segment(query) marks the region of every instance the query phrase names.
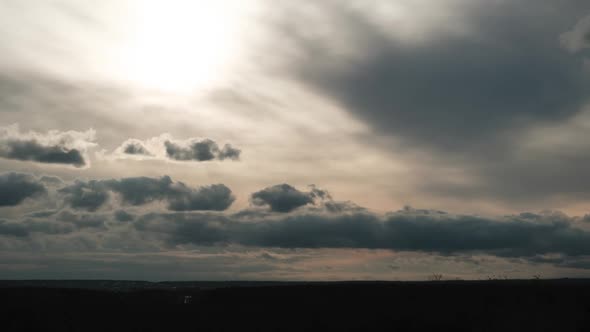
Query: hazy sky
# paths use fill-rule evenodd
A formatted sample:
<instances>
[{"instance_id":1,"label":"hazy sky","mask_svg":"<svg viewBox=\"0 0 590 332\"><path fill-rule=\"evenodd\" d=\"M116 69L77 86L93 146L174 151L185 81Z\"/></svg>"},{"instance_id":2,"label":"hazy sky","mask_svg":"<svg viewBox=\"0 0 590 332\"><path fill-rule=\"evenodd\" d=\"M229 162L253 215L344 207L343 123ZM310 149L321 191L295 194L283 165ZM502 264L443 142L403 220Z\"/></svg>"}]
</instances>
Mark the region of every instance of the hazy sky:
<instances>
[{"instance_id":1,"label":"hazy sky","mask_svg":"<svg viewBox=\"0 0 590 332\"><path fill-rule=\"evenodd\" d=\"M0 0L0 274L0 278L90 278L168 280L189 279L339 280L344 279L424 279L434 272L453 278L590 276L590 5L589 1L481 0L199 1L165 0L107 0L98 2L66 0Z\"/></svg>"}]
</instances>

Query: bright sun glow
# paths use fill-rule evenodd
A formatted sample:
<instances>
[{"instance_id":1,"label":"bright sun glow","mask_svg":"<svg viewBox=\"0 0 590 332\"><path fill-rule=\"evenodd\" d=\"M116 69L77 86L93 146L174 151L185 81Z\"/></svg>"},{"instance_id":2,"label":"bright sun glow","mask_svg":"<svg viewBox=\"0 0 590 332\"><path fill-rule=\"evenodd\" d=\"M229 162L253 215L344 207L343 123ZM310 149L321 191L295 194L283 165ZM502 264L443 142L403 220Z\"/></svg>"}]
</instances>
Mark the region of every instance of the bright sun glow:
<instances>
[{"instance_id":1,"label":"bright sun glow","mask_svg":"<svg viewBox=\"0 0 590 332\"><path fill-rule=\"evenodd\" d=\"M171 92L190 92L213 84L215 80L223 76L231 58L237 50L236 45L240 10L238 1L166 0L141 0L136 3L136 8L133 8L135 18L129 43L124 53L124 76L135 83L148 88Z\"/></svg>"}]
</instances>

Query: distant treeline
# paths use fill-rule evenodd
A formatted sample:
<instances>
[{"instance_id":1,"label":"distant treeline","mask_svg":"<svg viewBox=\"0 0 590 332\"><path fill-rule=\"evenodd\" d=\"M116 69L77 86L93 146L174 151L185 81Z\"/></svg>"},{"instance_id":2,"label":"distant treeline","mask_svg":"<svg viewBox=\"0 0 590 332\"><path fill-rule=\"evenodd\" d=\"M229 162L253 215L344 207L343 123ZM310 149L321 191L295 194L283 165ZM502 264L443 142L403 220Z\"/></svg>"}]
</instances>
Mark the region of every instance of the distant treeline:
<instances>
[{"instance_id":1,"label":"distant treeline","mask_svg":"<svg viewBox=\"0 0 590 332\"><path fill-rule=\"evenodd\" d=\"M451 281L389 283L385 282L333 283L246 283L244 287L229 283L200 284L207 287L193 287L195 283L169 283L167 288L127 288L124 292L117 288L64 288L17 286L16 281L9 286L3 281L0 291L4 331L115 331L250 331L366 331L371 330L398 331L590 331L590 282L583 280L568 280L554 281L532 280L527 281L483 281L473 282Z\"/></svg>"}]
</instances>

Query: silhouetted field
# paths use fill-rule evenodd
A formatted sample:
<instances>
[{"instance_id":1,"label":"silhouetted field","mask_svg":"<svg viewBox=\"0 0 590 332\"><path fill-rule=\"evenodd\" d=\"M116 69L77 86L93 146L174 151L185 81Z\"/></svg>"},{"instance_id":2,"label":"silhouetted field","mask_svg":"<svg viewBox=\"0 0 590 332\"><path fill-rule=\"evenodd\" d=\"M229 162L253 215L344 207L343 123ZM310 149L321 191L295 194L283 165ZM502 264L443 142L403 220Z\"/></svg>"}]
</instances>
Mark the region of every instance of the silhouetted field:
<instances>
[{"instance_id":1,"label":"silhouetted field","mask_svg":"<svg viewBox=\"0 0 590 332\"><path fill-rule=\"evenodd\" d=\"M590 280L543 280L507 281L492 281L384 282L318 283L233 282L168 282L160 283L117 281L1 281L0 288L4 331L114 331L303 331L307 330L364 331L370 330L395 331L590 331Z\"/></svg>"}]
</instances>

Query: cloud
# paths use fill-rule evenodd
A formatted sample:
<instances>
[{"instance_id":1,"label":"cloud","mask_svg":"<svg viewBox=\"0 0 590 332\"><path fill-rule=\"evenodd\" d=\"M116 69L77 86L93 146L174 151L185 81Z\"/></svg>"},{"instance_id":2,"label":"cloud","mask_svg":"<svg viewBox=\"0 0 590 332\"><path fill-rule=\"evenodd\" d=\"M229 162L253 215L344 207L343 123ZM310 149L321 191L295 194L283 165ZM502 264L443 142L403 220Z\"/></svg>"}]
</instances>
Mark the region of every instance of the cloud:
<instances>
[{"instance_id":1,"label":"cloud","mask_svg":"<svg viewBox=\"0 0 590 332\"><path fill-rule=\"evenodd\" d=\"M207 247L240 246L264 248L303 249L349 249L390 250L398 252L418 252L439 255L490 255L506 259L520 259L534 264L545 263L561 267L588 268L586 257L590 257L590 233L585 228L584 217L571 217L561 212L551 211L538 213L526 212L518 214L494 217L465 214L454 214L439 210L406 208L399 211L383 214L375 214L351 202L335 202L328 192L312 185L306 193L288 185L280 185L267 188L256 193L272 211L253 209L230 213L222 212L234 201L231 191L222 185L193 188L164 176L160 178L135 177L110 180L79 181L60 190L69 207L89 211L90 213L70 211L66 209L38 211L13 220L0 220L0 234L8 239L0 239L0 246L15 246L14 241L24 246L59 248L77 246L91 250L138 247L147 250L174 250L188 246ZM116 196L124 206L138 206L157 201L165 201L170 212L159 210L152 212L127 211L124 207L108 213L95 212ZM76 239L77 244L67 244L68 239ZM556 254L561 258L551 260Z\"/></svg>"},{"instance_id":2,"label":"cloud","mask_svg":"<svg viewBox=\"0 0 590 332\"><path fill-rule=\"evenodd\" d=\"M223 160L226 159L231 159L235 160L239 159L241 150L230 147L227 143L221 151L216 143L208 138L200 141L196 140L192 140L187 144L182 145L168 141L164 142L167 156L172 159L180 161L209 161L215 159Z\"/></svg>"},{"instance_id":3,"label":"cloud","mask_svg":"<svg viewBox=\"0 0 590 332\"><path fill-rule=\"evenodd\" d=\"M143 155L150 156L151 154L143 145L141 142L137 141L127 141L122 147L123 153L131 155Z\"/></svg>"},{"instance_id":4,"label":"cloud","mask_svg":"<svg viewBox=\"0 0 590 332\"><path fill-rule=\"evenodd\" d=\"M359 206L356 204L352 202L348 201L344 202L336 201L330 201L332 200L324 202L324 206L327 211L333 213L337 213L354 212L358 213L363 212L369 212L366 208Z\"/></svg>"},{"instance_id":5,"label":"cloud","mask_svg":"<svg viewBox=\"0 0 590 332\"><path fill-rule=\"evenodd\" d=\"M232 204L235 199L229 188L222 184L217 184L196 188L192 188L181 182L173 182L169 176L164 176L160 178L139 177L105 180L80 181L60 189L59 192L65 195L65 201L73 208L94 211L101 207L109 200L111 192L118 194L123 204L136 206L158 201L166 201L168 204L167 209L177 211L204 210L225 210Z\"/></svg>"},{"instance_id":6,"label":"cloud","mask_svg":"<svg viewBox=\"0 0 590 332\"><path fill-rule=\"evenodd\" d=\"M28 218L23 220L9 221L0 219L0 235L11 236L21 238L29 237L33 234L56 235L69 234L80 228L87 227L97 227L91 223L83 224L76 221L74 215L71 216L63 215L64 219L60 219L57 221L54 219L47 219L39 220L36 218ZM92 216L91 220L98 220L100 216ZM73 224L61 223L66 219Z\"/></svg>"},{"instance_id":7,"label":"cloud","mask_svg":"<svg viewBox=\"0 0 590 332\"><path fill-rule=\"evenodd\" d=\"M114 212L114 216L116 220L122 222L133 221L135 218L135 216L129 213L124 210L118 210Z\"/></svg>"},{"instance_id":8,"label":"cloud","mask_svg":"<svg viewBox=\"0 0 590 332\"><path fill-rule=\"evenodd\" d=\"M563 47L570 52L575 53L580 51L586 48L590 47L590 16L587 16L576 23L572 30L568 31L564 33L560 36L560 41Z\"/></svg>"},{"instance_id":9,"label":"cloud","mask_svg":"<svg viewBox=\"0 0 590 332\"><path fill-rule=\"evenodd\" d=\"M216 184L208 186L204 186L196 190L185 186L183 184L177 186L169 198L169 202L168 209L176 211L209 210L221 211L226 209L232 204L235 199L228 187L222 184Z\"/></svg>"},{"instance_id":10,"label":"cloud","mask_svg":"<svg viewBox=\"0 0 590 332\"><path fill-rule=\"evenodd\" d=\"M29 233L27 229L20 224L16 223L12 223L8 222L5 220L0 219L0 235L5 235L17 237L25 237L29 235Z\"/></svg>"},{"instance_id":11,"label":"cloud","mask_svg":"<svg viewBox=\"0 0 590 332\"><path fill-rule=\"evenodd\" d=\"M314 203L314 200L317 195L314 192L315 189L309 192L302 192L287 184L282 184L278 185L272 186L251 194L251 201L254 206L263 206L268 205L273 212L281 212L286 213L305 205Z\"/></svg>"},{"instance_id":12,"label":"cloud","mask_svg":"<svg viewBox=\"0 0 590 332\"><path fill-rule=\"evenodd\" d=\"M80 181L76 181L76 183L65 187L58 190L58 192L65 195L65 202L75 209L84 209L88 211L95 211L103 205L109 199L108 188L100 181L93 180L88 182Z\"/></svg>"},{"instance_id":13,"label":"cloud","mask_svg":"<svg viewBox=\"0 0 590 332\"><path fill-rule=\"evenodd\" d=\"M163 199L170 194L173 183L172 179L168 176L164 176L160 178L138 177L123 178L119 180L105 180L100 182L105 188L105 190L110 190L121 195L123 202L124 203L132 205L142 205L157 200ZM178 185L183 186L183 184Z\"/></svg>"},{"instance_id":14,"label":"cloud","mask_svg":"<svg viewBox=\"0 0 590 332\"><path fill-rule=\"evenodd\" d=\"M33 132L21 133L17 124L6 127L0 127L0 157L10 159L25 161L33 161L41 163L62 164L71 165L77 167L82 167L87 165L88 161L84 154L88 148L96 145L94 142L95 133L92 129L85 132L72 131L62 132L54 130L44 134Z\"/></svg>"},{"instance_id":15,"label":"cloud","mask_svg":"<svg viewBox=\"0 0 590 332\"><path fill-rule=\"evenodd\" d=\"M217 158L221 160L228 159L234 160L238 160L240 156L241 152L241 150L233 147L229 144L225 144L223 148L219 151Z\"/></svg>"},{"instance_id":16,"label":"cloud","mask_svg":"<svg viewBox=\"0 0 590 332\"><path fill-rule=\"evenodd\" d=\"M463 23L470 32L456 32L443 29L425 32L428 37L414 43L389 32L402 27L393 25L386 31L375 24L374 17L351 7L349 2L313 5L314 13L335 26L331 35L323 36L309 32L311 17L288 14L286 19L292 26L282 37L292 41L306 56L297 57L292 67L293 75L309 87L343 105L348 111L380 132L395 136L409 144L417 144L424 147L464 152L475 145L495 143L498 130L521 130L523 119L540 120L564 119L578 111L586 100L588 78L580 69L580 63L560 50L556 37L561 31L551 19L531 20L532 24L522 25L523 15L532 9L508 2L498 5L465 6ZM367 45L352 56L347 57L330 51L342 44L344 48L355 48L357 40L364 40ZM527 43L521 42L525 35Z\"/></svg>"},{"instance_id":17,"label":"cloud","mask_svg":"<svg viewBox=\"0 0 590 332\"><path fill-rule=\"evenodd\" d=\"M11 172L9 173L0 174L0 206L14 206L22 203L25 199L34 197L46 193L46 189L44 185L32 175Z\"/></svg>"},{"instance_id":18,"label":"cloud","mask_svg":"<svg viewBox=\"0 0 590 332\"><path fill-rule=\"evenodd\" d=\"M76 214L69 211L63 211L56 216L56 220L62 221L74 224L78 228L104 228L105 226L106 217L104 215L96 214Z\"/></svg>"},{"instance_id":19,"label":"cloud","mask_svg":"<svg viewBox=\"0 0 590 332\"><path fill-rule=\"evenodd\" d=\"M241 150L234 147L230 144L225 144L221 149L215 140L207 138L192 138L184 140L174 139L170 134L164 134L146 140L130 139L126 141L114 151L114 156L118 158L137 157L142 159L151 158L179 161L196 161L200 162L216 160L239 160L241 154Z\"/></svg>"},{"instance_id":20,"label":"cloud","mask_svg":"<svg viewBox=\"0 0 590 332\"><path fill-rule=\"evenodd\" d=\"M188 147L182 147L176 144L169 141L165 141L166 152L168 157L175 160L186 161L186 160L207 161L211 160L215 158L215 154L218 150L216 143L208 139L204 139L206 140L192 142Z\"/></svg>"},{"instance_id":21,"label":"cloud","mask_svg":"<svg viewBox=\"0 0 590 332\"><path fill-rule=\"evenodd\" d=\"M40 182L52 186L58 185L62 185L63 184L63 180L58 177L52 176L43 176L40 178Z\"/></svg>"},{"instance_id":22,"label":"cloud","mask_svg":"<svg viewBox=\"0 0 590 332\"><path fill-rule=\"evenodd\" d=\"M5 158L10 159L33 161L45 163L70 164L77 167L81 167L85 165L85 162L79 150L73 149L69 150L59 146L51 146L49 147L43 146L34 141L4 141L0 155Z\"/></svg>"},{"instance_id":23,"label":"cloud","mask_svg":"<svg viewBox=\"0 0 590 332\"><path fill-rule=\"evenodd\" d=\"M287 215L277 218L242 221L233 217L208 213L178 214L146 214L137 219L135 226L139 231L161 234L170 245L192 244L197 245L216 245L230 243L256 247L291 248L343 248L386 249L400 251L414 251L447 254L470 253L483 253L504 257L531 257L544 254L557 253L572 257L590 255L590 233L573 226L573 219L561 214L548 213L516 215L494 218L471 215L456 215L439 211L406 209L383 216L367 213L331 215L318 213Z\"/></svg>"},{"instance_id":24,"label":"cloud","mask_svg":"<svg viewBox=\"0 0 590 332\"><path fill-rule=\"evenodd\" d=\"M426 197L434 195L445 200L476 197L512 205L541 201L555 203L558 197L571 201L587 199L590 177L582 176L590 165L588 145L574 142L583 140L567 139L573 130L582 138L589 134L587 105L590 94L590 77L583 69L582 59L563 50L564 41L578 49L586 44L588 17L580 21L580 16L590 12L590 3L574 0L540 4L536 1L439 1L435 4L425 1L380 1L374 6L353 1L305 2L305 6L276 6L278 20L274 26L276 34L273 44L283 45L286 51L280 54L285 76L295 80L314 93L331 101L373 129L369 142L381 143L382 150L413 169L416 178L411 189ZM559 126L567 124L558 130L536 132L537 128ZM548 144L565 136L565 143L560 146ZM578 22L574 30L563 34Z\"/></svg>"}]
</instances>

